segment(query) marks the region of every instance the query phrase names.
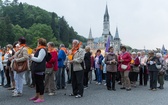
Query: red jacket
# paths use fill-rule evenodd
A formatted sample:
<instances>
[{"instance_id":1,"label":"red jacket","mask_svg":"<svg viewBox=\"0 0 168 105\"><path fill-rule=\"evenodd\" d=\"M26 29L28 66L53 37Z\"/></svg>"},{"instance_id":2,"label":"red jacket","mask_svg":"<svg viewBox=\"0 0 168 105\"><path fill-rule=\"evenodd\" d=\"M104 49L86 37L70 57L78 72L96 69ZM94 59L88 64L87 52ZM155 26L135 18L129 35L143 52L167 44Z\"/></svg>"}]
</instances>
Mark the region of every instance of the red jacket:
<instances>
[{"instance_id":1,"label":"red jacket","mask_svg":"<svg viewBox=\"0 0 168 105\"><path fill-rule=\"evenodd\" d=\"M131 55L127 52L123 53L125 54L120 54L118 57L119 67L118 65L118 70L121 71L130 71L131 67L130 65L131 59ZM126 70L121 69L121 64L123 64L128 66ZM120 60L122 59L125 60L121 63Z\"/></svg>"},{"instance_id":2,"label":"red jacket","mask_svg":"<svg viewBox=\"0 0 168 105\"><path fill-rule=\"evenodd\" d=\"M137 58L133 61L135 62L134 66L139 66L140 65L140 61L138 57L135 57Z\"/></svg>"},{"instance_id":3,"label":"red jacket","mask_svg":"<svg viewBox=\"0 0 168 105\"><path fill-rule=\"evenodd\" d=\"M54 65L54 71L57 71L58 69L58 56L56 51L55 50L49 53L53 56L52 57L49 62L46 63L46 68L53 68Z\"/></svg>"}]
</instances>

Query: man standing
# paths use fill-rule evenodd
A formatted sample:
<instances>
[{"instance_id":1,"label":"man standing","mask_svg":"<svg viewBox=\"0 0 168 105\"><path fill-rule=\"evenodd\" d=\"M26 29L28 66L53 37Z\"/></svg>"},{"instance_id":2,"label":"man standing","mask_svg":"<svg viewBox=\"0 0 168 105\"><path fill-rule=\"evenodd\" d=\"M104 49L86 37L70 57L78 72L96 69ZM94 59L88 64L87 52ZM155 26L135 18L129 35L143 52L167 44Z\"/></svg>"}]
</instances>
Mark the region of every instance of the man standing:
<instances>
[{"instance_id":1,"label":"man standing","mask_svg":"<svg viewBox=\"0 0 168 105\"><path fill-rule=\"evenodd\" d=\"M62 45L61 43L60 48L60 49L58 53L58 69L59 67L57 74L57 89L62 89L60 88L64 89L65 87L65 67L64 63L66 59L66 53L67 51L63 43Z\"/></svg>"}]
</instances>

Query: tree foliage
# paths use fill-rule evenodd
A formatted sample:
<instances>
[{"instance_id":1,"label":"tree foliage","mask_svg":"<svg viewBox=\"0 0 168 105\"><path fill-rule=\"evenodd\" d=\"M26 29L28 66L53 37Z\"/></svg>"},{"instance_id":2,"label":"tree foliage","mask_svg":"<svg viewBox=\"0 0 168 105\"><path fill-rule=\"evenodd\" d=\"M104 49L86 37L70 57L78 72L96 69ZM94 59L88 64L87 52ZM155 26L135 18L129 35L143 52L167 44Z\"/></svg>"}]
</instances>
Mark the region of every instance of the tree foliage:
<instances>
[{"instance_id":1,"label":"tree foliage","mask_svg":"<svg viewBox=\"0 0 168 105\"><path fill-rule=\"evenodd\" d=\"M68 47L70 42L74 39L77 39L83 42L86 42L86 38L83 37L79 35L78 34L73 28L73 27L68 24L64 17L59 17L56 13L52 12L52 13L35 6L30 5L26 3L19 3L18 0L12 0L14 1L6 0L3 2L0 0L0 39L4 38L3 39L5 40L0 40L0 45L4 46L4 45L8 43L12 43L22 36L25 36L27 41L27 44L33 47L35 47L38 38L42 37L47 39L47 41L53 41L56 45L60 45L58 44L63 43Z\"/></svg>"}]
</instances>

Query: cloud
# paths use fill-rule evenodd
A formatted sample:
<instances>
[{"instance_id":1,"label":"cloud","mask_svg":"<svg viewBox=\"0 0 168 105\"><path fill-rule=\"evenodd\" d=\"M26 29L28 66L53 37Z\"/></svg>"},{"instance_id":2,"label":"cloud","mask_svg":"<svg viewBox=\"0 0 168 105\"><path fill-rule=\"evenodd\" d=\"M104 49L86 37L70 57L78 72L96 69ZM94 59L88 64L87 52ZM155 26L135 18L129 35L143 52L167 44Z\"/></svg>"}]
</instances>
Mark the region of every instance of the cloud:
<instances>
[{"instance_id":1,"label":"cloud","mask_svg":"<svg viewBox=\"0 0 168 105\"><path fill-rule=\"evenodd\" d=\"M103 17L105 10L106 2L107 2L110 18L110 30L114 37L115 33L115 29L117 25L119 29L120 38L121 36L122 43L126 44L134 48L139 48L141 49L145 47L150 49L154 49L157 47L161 47L164 43L166 48L168 44L168 41L166 41L168 30L168 5L168 1L166 0L42 0L44 1L38 0L19 0L22 2L26 2L33 5L38 6L51 12L55 12L60 16L64 16L68 23L81 35L88 37L90 28L91 26L92 30L93 37L99 37L102 35L103 29Z\"/></svg>"}]
</instances>

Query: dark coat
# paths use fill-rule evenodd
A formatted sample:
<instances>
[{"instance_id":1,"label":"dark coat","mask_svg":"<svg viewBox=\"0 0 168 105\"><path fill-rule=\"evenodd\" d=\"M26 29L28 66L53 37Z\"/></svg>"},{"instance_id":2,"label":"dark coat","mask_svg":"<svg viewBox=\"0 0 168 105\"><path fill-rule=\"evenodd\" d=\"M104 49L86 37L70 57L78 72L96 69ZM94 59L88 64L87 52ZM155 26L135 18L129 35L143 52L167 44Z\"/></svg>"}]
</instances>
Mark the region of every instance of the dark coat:
<instances>
[{"instance_id":1,"label":"dark coat","mask_svg":"<svg viewBox=\"0 0 168 105\"><path fill-rule=\"evenodd\" d=\"M85 54L84 59L85 65L85 69L86 67L85 71L90 71L91 67L91 54L92 53L88 52L86 53Z\"/></svg>"},{"instance_id":2,"label":"dark coat","mask_svg":"<svg viewBox=\"0 0 168 105\"><path fill-rule=\"evenodd\" d=\"M156 68L156 65L157 63L159 66L161 64L158 58L154 56L155 57L151 57L153 58L147 60L147 64L149 72L150 71L158 71L160 70ZM151 66L150 61L156 62L156 64L154 64L152 64Z\"/></svg>"}]
</instances>

